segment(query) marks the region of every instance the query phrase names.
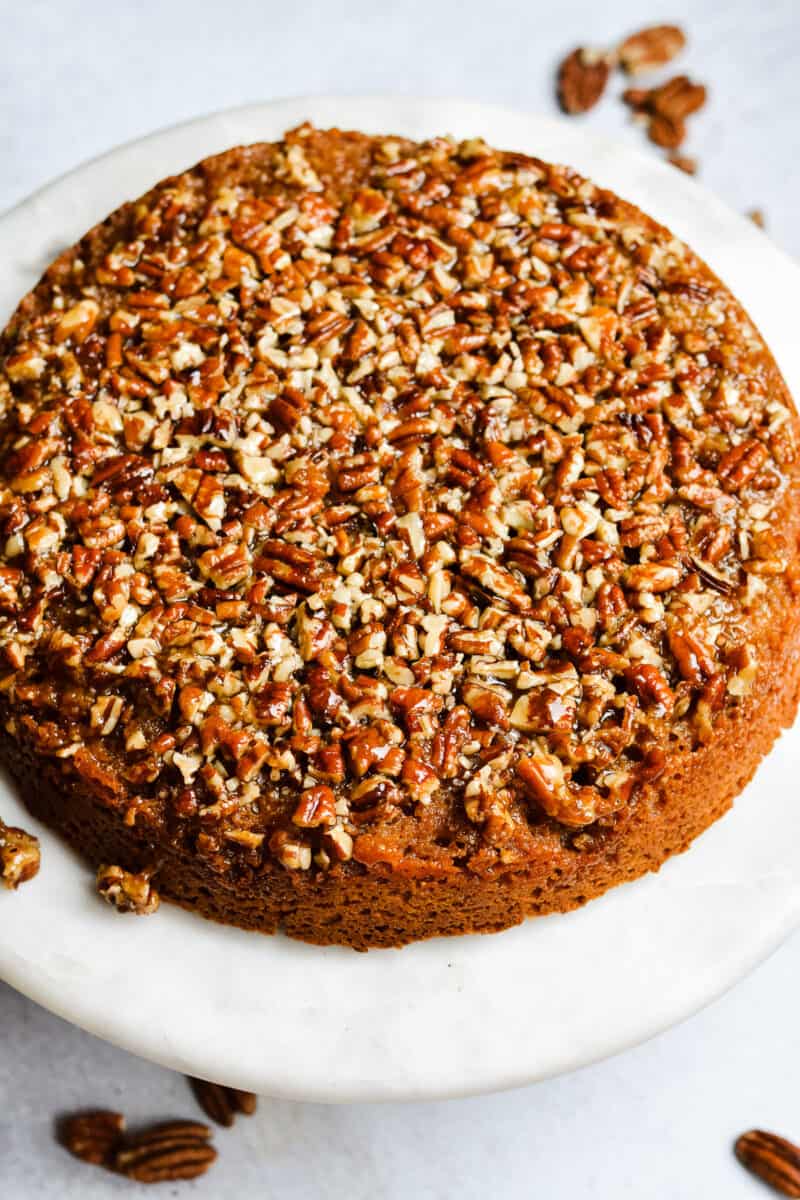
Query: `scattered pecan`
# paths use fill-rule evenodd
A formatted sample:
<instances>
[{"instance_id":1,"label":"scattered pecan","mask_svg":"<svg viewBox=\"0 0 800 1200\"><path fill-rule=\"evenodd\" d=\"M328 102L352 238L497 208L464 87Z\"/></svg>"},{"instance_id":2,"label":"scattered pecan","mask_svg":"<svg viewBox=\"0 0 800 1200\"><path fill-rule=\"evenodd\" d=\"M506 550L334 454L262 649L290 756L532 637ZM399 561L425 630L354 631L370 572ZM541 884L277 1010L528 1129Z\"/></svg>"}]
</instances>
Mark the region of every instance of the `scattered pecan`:
<instances>
[{"instance_id":1,"label":"scattered pecan","mask_svg":"<svg viewBox=\"0 0 800 1200\"><path fill-rule=\"evenodd\" d=\"M610 73L610 64L608 56L603 52L578 47L562 61L558 71L558 97L563 110L570 114L582 114L593 108L600 99L606 87Z\"/></svg>"},{"instance_id":2,"label":"scattered pecan","mask_svg":"<svg viewBox=\"0 0 800 1200\"><path fill-rule=\"evenodd\" d=\"M698 169L698 164L695 158L682 154L675 153L670 156L668 160L670 164L687 174L692 176L696 174Z\"/></svg>"},{"instance_id":3,"label":"scattered pecan","mask_svg":"<svg viewBox=\"0 0 800 1200\"><path fill-rule=\"evenodd\" d=\"M682 119L674 119L658 112L651 114L647 128L648 137L653 143L665 149L675 150L682 144L686 136L686 125Z\"/></svg>"},{"instance_id":4,"label":"scattered pecan","mask_svg":"<svg viewBox=\"0 0 800 1200\"><path fill-rule=\"evenodd\" d=\"M704 85L694 83L685 75L678 75L656 88L649 93L648 107L656 114L674 122L680 122L704 106L707 96L707 90Z\"/></svg>"},{"instance_id":5,"label":"scattered pecan","mask_svg":"<svg viewBox=\"0 0 800 1200\"><path fill-rule=\"evenodd\" d=\"M766 228L766 219L763 210L756 208L747 211L746 214L753 223L759 228L763 230Z\"/></svg>"},{"instance_id":6,"label":"scattered pecan","mask_svg":"<svg viewBox=\"0 0 800 1200\"><path fill-rule=\"evenodd\" d=\"M158 910L160 903L160 896L151 882L152 872L133 873L115 865L101 865L98 869L96 879L96 889L99 895L120 912L130 912L140 915L149 915Z\"/></svg>"},{"instance_id":7,"label":"scattered pecan","mask_svg":"<svg viewBox=\"0 0 800 1200\"><path fill-rule=\"evenodd\" d=\"M679 27L672 25L658 25L645 28L627 37L617 48L617 54L620 64L631 75L643 73L664 65L673 59L686 45L686 36Z\"/></svg>"},{"instance_id":8,"label":"scattered pecan","mask_svg":"<svg viewBox=\"0 0 800 1200\"><path fill-rule=\"evenodd\" d=\"M69 1115L59 1123L58 1132L59 1141L74 1156L84 1161L95 1165L110 1166L125 1129L125 1120L122 1114L108 1110L98 1110Z\"/></svg>"},{"instance_id":9,"label":"scattered pecan","mask_svg":"<svg viewBox=\"0 0 800 1200\"><path fill-rule=\"evenodd\" d=\"M40 867L40 848L38 838L17 827L7 826L0 820L0 881L8 890L15 890L19 885L28 881L35 877Z\"/></svg>"},{"instance_id":10,"label":"scattered pecan","mask_svg":"<svg viewBox=\"0 0 800 1200\"><path fill-rule=\"evenodd\" d=\"M250 1116L256 1111L257 1097L252 1093L191 1077L189 1082L196 1099L207 1116L216 1123L225 1127L232 1127L237 1113Z\"/></svg>"},{"instance_id":11,"label":"scattered pecan","mask_svg":"<svg viewBox=\"0 0 800 1200\"><path fill-rule=\"evenodd\" d=\"M141 1183L167 1182L195 1178L205 1173L217 1158L217 1152L210 1143L211 1130L203 1124L189 1121L172 1121L151 1127L125 1139L113 1155L112 1162L114 1170Z\"/></svg>"},{"instance_id":12,"label":"scattered pecan","mask_svg":"<svg viewBox=\"0 0 800 1200\"><path fill-rule=\"evenodd\" d=\"M800 1197L800 1147L777 1135L759 1130L752 1130L743 1134L736 1140L734 1151L740 1163L779 1193L791 1197Z\"/></svg>"},{"instance_id":13,"label":"scattered pecan","mask_svg":"<svg viewBox=\"0 0 800 1200\"><path fill-rule=\"evenodd\" d=\"M706 100L707 92L703 85L693 83L686 75L680 75L653 89L631 88L625 91L622 98L634 111L647 117L647 133L654 143L667 149L676 150L686 137L686 118L701 108ZM685 170L692 162L679 155L673 155L671 161Z\"/></svg>"}]
</instances>

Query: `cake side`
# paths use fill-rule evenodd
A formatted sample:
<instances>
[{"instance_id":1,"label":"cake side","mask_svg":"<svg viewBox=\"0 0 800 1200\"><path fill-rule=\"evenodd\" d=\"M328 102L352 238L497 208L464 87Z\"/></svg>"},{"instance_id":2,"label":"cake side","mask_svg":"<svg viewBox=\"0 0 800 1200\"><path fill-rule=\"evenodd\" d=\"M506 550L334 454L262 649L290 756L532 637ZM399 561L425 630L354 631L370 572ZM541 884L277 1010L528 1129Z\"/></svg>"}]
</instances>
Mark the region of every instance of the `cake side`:
<instances>
[{"instance_id":1,"label":"cake side","mask_svg":"<svg viewBox=\"0 0 800 1200\"><path fill-rule=\"evenodd\" d=\"M474 143L413 143L300 128L278 145L235 149L165 183L111 217L55 263L3 334L5 605L0 641L10 670L0 684L7 761L25 782L28 804L93 859L159 868L159 891L222 921L362 948L510 924L530 913L566 909L663 862L723 812L796 709L797 421L779 371L742 309L694 254L638 210L567 170Z\"/></svg>"},{"instance_id":2,"label":"cake side","mask_svg":"<svg viewBox=\"0 0 800 1200\"><path fill-rule=\"evenodd\" d=\"M68 780L5 735L0 743L0 754L12 772L33 815L54 828L95 866L105 862L124 863L129 870L149 869L157 863L159 894L214 921L268 934L279 932L316 944L341 944L359 950L400 946L428 937L500 931L533 916L573 910L613 887L658 869L669 857L687 851L693 840L727 812L779 735L795 719L800 691L800 626L792 603L781 605L767 666L750 701L720 730L713 746L677 753L663 777L642 789L636 807L592 847L579 852L553 837L543 839L538 853L522 866L485 875L459 870L431 872L419 858L396 870L379 862L371 871L352 862L311 878L277 869L228 871L221 876L183 848L151 842L144 831L125 825L75 779Z\"/></svg>"}]
</instances>

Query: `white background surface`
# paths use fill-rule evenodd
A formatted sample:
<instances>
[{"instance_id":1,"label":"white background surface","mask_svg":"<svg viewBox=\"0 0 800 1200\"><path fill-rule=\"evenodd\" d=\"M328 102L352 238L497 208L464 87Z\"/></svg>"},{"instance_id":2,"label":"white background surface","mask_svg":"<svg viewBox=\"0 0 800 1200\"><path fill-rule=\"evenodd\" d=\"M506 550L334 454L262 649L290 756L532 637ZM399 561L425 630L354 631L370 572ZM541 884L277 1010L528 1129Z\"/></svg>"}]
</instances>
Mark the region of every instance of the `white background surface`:
<instances>
[{"instance_id":1,"label":"white background surface","mask_svg":"<svg viewBox=\"0 0 800 1200\"><path fill-rule=\"evenodd\" d=\"M606 1198L756 1196L761 1192L731 1161L728 1143L739 1130L756 1123L800 1138L795 1064L798 1050L795 991L800 942L796 937L772 961L706 1013L644 1047L574 1076L503 1096L429 1105L331 1108L262 1101L259 1116L218 1137L224 1158L204 1183L180 1189L199 1196L364 1197L592 1196ZM119 142L203 111L292 92L394 90L491 100L549 112L552 68L560 52L578 42L610 39L640 23L643 4L560 4L554 21L552 5L496 3L313 4L141 2L129 5L64 2L0 5L0 209L12 203L48 178ZM800 18L795 1L706 3L677 3L652 15L684 19L693 39L685 64L713 88L710 109L694 120L689 150L701 159L703 180L736 208L763 207L778 244L800 255L796 121L800 107ZM132 1119L191 1114L195 1110L181 1080L72 1030L0 987L0 1183L15 1197L99 1197L137 1189L68 1160L49 1140L53 1113L88 1104L119 1104ZM641 145L641 132L627 125L623 107L611 99L586 121ZM535 997L522 998L535 1021Z\"/></svg>"}]
</instances>

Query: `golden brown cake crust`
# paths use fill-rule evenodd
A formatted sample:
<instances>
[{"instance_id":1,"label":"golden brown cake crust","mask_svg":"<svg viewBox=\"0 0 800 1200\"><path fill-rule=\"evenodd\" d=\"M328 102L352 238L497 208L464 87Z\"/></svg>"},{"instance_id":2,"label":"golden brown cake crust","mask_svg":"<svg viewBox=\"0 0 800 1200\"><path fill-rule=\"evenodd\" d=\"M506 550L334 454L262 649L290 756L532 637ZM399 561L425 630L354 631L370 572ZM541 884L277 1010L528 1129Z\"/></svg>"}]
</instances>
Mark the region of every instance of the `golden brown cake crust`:
<instances>
[{"instance_id":1,"label":"golden brown cake crust","mask_svg":"<svg viewBox=\"0 0 800 1200\"><path fill-rule=\"evenodd\" d=\"M412 142L300 127L279 144L234 149L164 183L99 226L52 266L1 335L0 612L2 755L23 783L26 803L90 859L153 871L162 895L226 923L363 949L441 934L504 928L529 914L565 910L661 864L724 812L796 709L800 679L796 590L798 546L797 417L771 355L736 301L689 249L636 209L567 170L474 143Z\"/></svg>"}]
</instances>

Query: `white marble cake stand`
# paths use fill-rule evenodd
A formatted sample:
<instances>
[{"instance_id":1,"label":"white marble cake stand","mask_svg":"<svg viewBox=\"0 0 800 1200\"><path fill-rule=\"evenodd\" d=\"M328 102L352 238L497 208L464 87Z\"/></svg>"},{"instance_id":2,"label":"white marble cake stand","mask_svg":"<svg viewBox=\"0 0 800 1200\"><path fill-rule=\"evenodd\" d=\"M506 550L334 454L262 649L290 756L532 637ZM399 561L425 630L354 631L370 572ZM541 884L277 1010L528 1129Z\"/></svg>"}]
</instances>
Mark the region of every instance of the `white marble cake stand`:
<instances>
[{"instance_id":1,"label":"white marble cake stand","mask_svg":"<svg viewBox=\"0 0 800 1200\"><path fill-rule=\"evenodd\" d=\"M712 1000L774 949L799 920L800 733L785 734L731 814L655 876L621 887L577 913L535 920L500 935L436 940L404 949L359 955L341 948L320 949L218 926L165 905L153 920L123 919L95 899L87 869L46 829L36 827L43 844L43 869L35 881L0 901L0 977L51 1010L98 1035L170 1067L274 1096L327 1101L440 1097L510 1087L579 1067L660 1032ZM58 180L0 219L0 326L52 256L118 205L159 179L233 144L272 139L304 119L379 133L482 135L492 143L572 165L637 203L689 241L742 299L769 342L795 395L800 397L800 341L795 326L800 273L761 233L675 169L570 123L471 103L389 97L349 98L316 97L261 104L193 121L115 150ZM34 825L10 788L2 786L0 810L7 821Z\"/></svg>"}]
</instances>

